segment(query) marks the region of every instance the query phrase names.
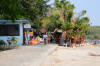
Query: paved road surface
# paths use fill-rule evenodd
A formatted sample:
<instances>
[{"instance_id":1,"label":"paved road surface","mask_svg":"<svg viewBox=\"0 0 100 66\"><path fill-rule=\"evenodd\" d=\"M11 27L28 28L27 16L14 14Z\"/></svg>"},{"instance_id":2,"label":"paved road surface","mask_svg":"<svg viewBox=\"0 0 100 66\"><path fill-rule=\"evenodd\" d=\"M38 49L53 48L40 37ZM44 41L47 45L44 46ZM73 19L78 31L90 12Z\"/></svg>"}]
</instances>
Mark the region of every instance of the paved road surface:
<instances>
[{"instance_id":1,"label":"paved road surface","mask_svg":"<svg viewBox=\"0 0 100 66\"><path fill-rule=\"evenodd\" d=\"M40 65L45 59L48 55L49 54L55 50L57 46L58 45L39 45L37 46L22 46L16 49L4 51L2 52L0 52L0 66L40 66Z\"/></svg>"},{"instance_id":2,"label":"paved road surface","mask_svg":"<svg viewBox=\"0 0 100 66\"><path fill-rule=\"evenodd\" d=\"M57 47L57 48L53 53L49 55L45 61L43 62L41 66L100 66L100 47L83 47L71 48L61 47Z\"/></svg>"}]
</instances>

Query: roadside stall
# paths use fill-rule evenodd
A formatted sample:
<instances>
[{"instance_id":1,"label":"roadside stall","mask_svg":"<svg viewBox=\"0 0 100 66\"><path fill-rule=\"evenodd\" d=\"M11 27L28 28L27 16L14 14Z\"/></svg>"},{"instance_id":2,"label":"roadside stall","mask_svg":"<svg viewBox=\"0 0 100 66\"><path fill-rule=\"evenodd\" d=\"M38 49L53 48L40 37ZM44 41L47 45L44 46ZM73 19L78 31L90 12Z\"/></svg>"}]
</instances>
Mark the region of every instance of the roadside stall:
<instances>
[{"instance_id":1,"label":"roadside stall","mask_svg":"<svg viewBox=\"0 0 100 66\"><path fill-rule=\"evenodd\" d=\"M29 40L30 42L32 35L33 37L33 32L31 28L31 25L28 23L24 23L24 44L29 45Z\"/></svg>"},{"instance_id":2,"label":"roadside stall","mask_svg":"<svg viewBox=\"0 0 100 66\"><path fill-rule=\"evenodd\" d=\"M0 20L0 40L4 41L6 45L14 45L14 44L18 46L20 46L24 44L25 41L26 43L27 44L28 44L29 36L29 31L31 27L31 25L29 20L16 20L14 24L14 22L11 21L13 20ZM26 35L25 36L24 31L26 31ZM26 24L29 25L30 25L30 26L26 26Z\"/></svg>"},{"instance_id":3,"label":"roadside stall","mask_svg":"<svg viewBox=\"0 0 100 66\"><path fill-rule=\"evenodd\" d=\"M61 44L61 39L63 31L62 29L55 29L54 32L54 36L57 44L58 43L60 46Z\"/></svg>"}]
</instances>

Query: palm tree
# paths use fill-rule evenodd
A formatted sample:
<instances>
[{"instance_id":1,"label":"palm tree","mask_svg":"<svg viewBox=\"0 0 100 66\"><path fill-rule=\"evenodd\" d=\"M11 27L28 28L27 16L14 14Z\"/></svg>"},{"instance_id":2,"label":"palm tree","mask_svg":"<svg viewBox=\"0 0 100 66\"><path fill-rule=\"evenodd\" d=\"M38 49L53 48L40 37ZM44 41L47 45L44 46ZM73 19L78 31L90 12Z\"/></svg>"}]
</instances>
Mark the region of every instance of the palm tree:
<instances>
[{"instance_id":1,"label":"palm tree","mask_svg":"<svg viewBox=\"0 0 100 66\"><path fill-rule=\"evenodd\" d=\"M75 6L68 1L64 0L55 0L54 7L55 8L51 8L49 15L44 19L43 18L42 23L43 27L44 27L49 31L53 31L57 28L62 29L65 31L66 31L68 39L71 39L69 40L70 42L72 37L73 38L74 36L74 38L81 35L83 37L87 36L86 35L87 30L88 32L89 22L89 18L88 17L84 17L84 16L86 13L86 11L84 10L79 14L77 18L75 17L74 16L74 11L73 11L75 7L73 7ZM88 28L85 28L86 27Z\"/></svg>"},{"instance_id":2,"label":"palm tree","mask_svg":"<svg viewBox=\"0 0 100 66\"><path fill-rule=\"evenodd\" d=\"M89 22L89 18L87 17L83 17L86 13L86 11L84 9L76 19L75 22L75 28L74 29L76 30L77 34L81 35L84 39L86 37L86 33L87 33L90 26Z\"/></svg>"}]
</instances>

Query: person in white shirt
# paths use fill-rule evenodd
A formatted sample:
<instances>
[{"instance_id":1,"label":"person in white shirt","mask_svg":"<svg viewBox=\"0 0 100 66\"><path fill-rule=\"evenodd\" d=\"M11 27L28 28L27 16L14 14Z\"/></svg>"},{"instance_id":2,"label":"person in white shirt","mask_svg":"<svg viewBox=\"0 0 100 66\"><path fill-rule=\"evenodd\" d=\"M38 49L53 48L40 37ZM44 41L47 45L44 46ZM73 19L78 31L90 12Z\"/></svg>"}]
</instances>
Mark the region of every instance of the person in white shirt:
<instances>
[{"instance_id":1,"label":"person in white shirt","mask_svg":"<svg viewBox=\"0 0 100 66\"><path fill-rule=\"evenodd\" d=\"M48 36L46 32L43 36L44 42L46 45L48 42Z\"/></svg>"}]
</instances>

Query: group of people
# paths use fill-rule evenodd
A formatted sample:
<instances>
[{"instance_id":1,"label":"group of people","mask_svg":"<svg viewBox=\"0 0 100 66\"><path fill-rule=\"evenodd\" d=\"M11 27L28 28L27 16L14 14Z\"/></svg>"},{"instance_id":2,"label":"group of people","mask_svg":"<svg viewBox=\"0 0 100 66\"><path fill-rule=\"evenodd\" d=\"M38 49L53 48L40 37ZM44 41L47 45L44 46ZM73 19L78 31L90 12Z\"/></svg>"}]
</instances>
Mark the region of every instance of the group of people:
<instances>
[{"instance_id":1,"label":"group of people","mask_svg":"<svg viewBox=\"0 0 100 66\"><path fill-rule=\"evenodd\" d=\"M44 33L43 32L42 37L43 39L45 44L50 44L54 39L53 35L52 34Z\"/></svg>"},{"instance_id":2,"label":"group of people","mask_svg":"<svg viewBox=\"0 0 100 66\"><path fill-rule=\"evenodd\" d=\"M47 33L43 33L36 35L35 33L34 36L32 36L30 41L33 41L33 45L34 44L34 40L36 40L38 44L42 43L47 44L49 44L53 42L54 38L53 34L51 33L49 33L45 32ZM32 45L32 42L31 43Z\"/></svg>"},{"instance_id":3,"label":"group of people","mask_svg":"<svg viewBox=\"0 0 100 66\"><path fill-rule=\"evenodd\" d=\"M49 33L48 32L45 32L45 33L38 33L38 34L36 34L34 33L34 35L31 40L37 40L38 44L41 43L41 42L45 44L55 43L56 42L58 45L60 45L60 46L68 46L68 47L73 47L73 46L76 46L76 44L79 44L80 45L83 42L82 38L79 38L78 36L76 40L75 37L74 38L69 38L67 32L61 32L60 34L59 32ZM54 41L56 41L54 42Z\"/></svg>"}]
</instances>

